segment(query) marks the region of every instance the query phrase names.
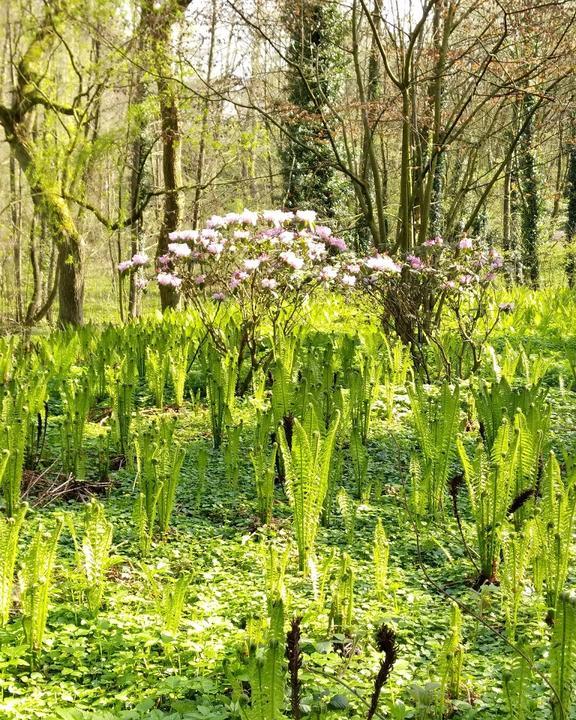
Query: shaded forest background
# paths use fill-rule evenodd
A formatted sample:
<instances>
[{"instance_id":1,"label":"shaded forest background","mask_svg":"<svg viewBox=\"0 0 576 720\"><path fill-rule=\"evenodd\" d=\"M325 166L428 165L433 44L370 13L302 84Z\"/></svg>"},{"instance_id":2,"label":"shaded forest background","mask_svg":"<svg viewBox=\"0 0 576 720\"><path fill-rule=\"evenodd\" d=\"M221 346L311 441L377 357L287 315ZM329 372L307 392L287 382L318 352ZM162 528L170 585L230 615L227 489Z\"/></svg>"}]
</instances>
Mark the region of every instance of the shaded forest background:
<instances>
[{"instance_id":1,"label":"shaded forest background","mask_svg":"<svg viewBox=\"0 0 576 720\"><path fill-rule=\"evenodd\" d=\"M576 2L437 0L400 6L379 0L236 0L115 2L111 0L2 0L0 16L0 269L0 322L10 328L46 321L79 324L83 321L136 316L146 307L171 307L177 298L166 288L159 301L153 289L144 298L137 273L122 281L116 264L141 249L153 256L165 253L169 231L183 227L197 228L214 212L271 207L314 209L355 247L404 255L430 237L471 235L504 251L508 281L531 285L573 282L576 226L576 104L575 100Z\"/></svg>"}]
</instances>

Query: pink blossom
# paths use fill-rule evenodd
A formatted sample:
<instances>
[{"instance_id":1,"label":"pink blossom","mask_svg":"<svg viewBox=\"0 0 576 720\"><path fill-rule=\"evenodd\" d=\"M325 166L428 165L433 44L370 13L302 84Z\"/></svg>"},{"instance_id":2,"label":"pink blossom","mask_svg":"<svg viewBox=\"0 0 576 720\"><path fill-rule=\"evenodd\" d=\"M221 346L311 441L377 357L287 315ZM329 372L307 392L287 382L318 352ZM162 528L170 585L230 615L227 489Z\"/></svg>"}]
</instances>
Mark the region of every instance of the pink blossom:
<instances>
[{"instance_id":1,"label":"pink blossom","mask_svg":"<svg viewBox=\"0 0 576 720\"><path fill-rule=\"evenodd\" d=\"M149 283L148 279L147 279L143 277L136 277L135 280L135 287L142 290L146 288L147 287Z\"/></svg>"},{"instance_id":2,"label":"pink blossom","mask_svg":"<svg viewBox=\"0 0 576 720\"><path fill-rule=\"evenodd\" d=\"M472 249L473 245L473 243L472 239L468 237L464 237L459 241L458 246L459 249L464 250Z\"/></svg>"},{"instance_id":3,"label":"pink blossom","mask_svg":"<svg viewBox=\"0 0 576 720\"><path fill-rule=\"evenodd\" d=\"M355 285L357 281L357 278L353 275L347 274L343 274L341 278L341 282L345 285L351 287Z\"/></svg>"},{"instance_id":4,"label":"pink blossom","mask_svg":"<svg viewBox=\"0 0 576 720\"><path fill-rule=\"evenodd\" d=\"M442 246L444 242L443 238L440 235L432 237L424 242L424 246Z\"/></svg>"},{"instance_id":5,"label":"pink blossom","mask_svg":"<svg viewBox=\"0 0 576 720\"><path fill-rule=\"evenodd\" d=\"M491 268L495 270L501 268L503 265L503 260L499 253L492 247L489 252L489 257L492 261Z\"/></svg>"},{"instance_id":6,"label":"pink blossom","mask_svg":"<svg viewBox=\"0 0 576 720\"><path fill-rule=\"evenodd\" d=\"M335 237L331 237L326 239L326 244L340 251L347 251L347 245L343 239Z\"/></svg>"},{"instance_id":7,"label":"pink blossom","mask_svg":"<svg viewBox=\"0 0 576 720\"><path fill-rule=\"evenodd\" d=\"M236 289L240 284L242 282L237 277L233 276L229 282L229 288L232 290Z\"/></svg>"},{"instance_id":8,"label":"pink blossom","mask_svg":"<svg viewBox=\"0 0 576 720\"><path fill-rule=\"evenodd\" d=\"M248 239L250 236L250 232L243 230L235 230L233 234L234 239L240 240L243 239Z\"/></svg>"},{"instance_id":9,"label":"pink blossom","mask_svg":"<svg viewBox=\"0 0 576 720\"><path fill-rule=\"evenodd\" d=\"M191 248L185 243L179 243L173 242L168 244L168 250L175 255L182 258L189 257L191 254Z\"/></svg>"},{"instance_id":10,"label":"pink blossom","mask_svg":"<svg viewBox=\"0 0 576 720\"><path fill-rule=\"evenodd\" d=\"M212 299L219 301L221 301L225 299L225 297L224 293L220 292L216 292L212 294Z\"/></svg>"},{"instance_id":11,"label":"pink blossom","mask_svg":"<svg viewBox=\"0 0 576 720\"><path fill-rule=\"evenodd\" d=\"M149 258L147 254L142 252L143 253L137 253L133 255L132 259L132 263L134 267L140 267L145 265L149 262Z\"/></svg>"},{"instance_id":12,"label":"pink blossom","mask_svg":"<svg viewBox=\"0 0 576 720\"><path fill-rule=\"evenodd\" d=\"M412 255L408 255L407 260L410 265L412 269L418 270L422 268L424 263L423 263L422 259L416 256Z\"/></svg>"},{"instance_id":13,"label":"pink blossom","mask_svg":"<svg viewBox=\"0 0 576 720\"><path fill-rule=\"evenodd\" d=\"M201 274L201 275L196 276L194 279L194 283L197 285L201 285L205 283L206 279L206 275Z\"/></svg>"},{"instance_id":14,"label":"pink blossom","mask_svg":"<svg viewBox=\"0 0 576 720\"><path fill-rule=\"evenodd\" d=\"M461 285L471 285L474 279L474 276L469 274L465 274L460 276L459 281Z\"/></svg>"},{"instance_id":15,"label":"pink blossom","mask_svg":"<svg viewBox=\"0 0 576 720\"><path fill-rule=\"evenodd\" d=\"M268 289L273 290L277 287L278 283L275 279L271 278L264 278L261 282L261 286L264 288Z\"/></svg>"},{"instance_id":16,"label":"pink blossom","mask_svg":"<svg viewBox=\"0 0 576 720\"><path fill-rule=\"evenodd\" d=\"M332 231L330 227L326 226L319 225L315 227L315 232L321 239L325 240L329 239L332 235Z\"/></svg>"},{"instance_id":17,"label":"pink blossom","mask_svg":"<svg viewBox=\"0 0 576 720\"><path fill-rule=\"evenodd\" d=\"M166 286L171 286L175 288L180 287L182 283L182 279L170 273L161 272L157 276L157 281L159 285Z\"/></svg>"},{"instance_id":18,"label":"pink blossom","mask_svg":"<svg viewBox=\"0 0 576 720\"><path fill-rule=\"evenodd\" d=\"M285 251L280 254L280 258L286 262L289 265L295 269L298 270L302 268L304 264L304 259L299 257L292 251Z\"/></svg>"},{"instance_id":19,"label":"pink blossom","mask_svg":"<svg viewBox=\"0 0 576 720\"><path fill-rule=\"evenodd\" d=\"M158 257L157 260L159 264L165 266L169 264L170 263L172 258L167 254L165 254Z\"/></svg>"},{"instance_id":20,"label":"pink blossom","mask_svg":"<svg viewBox=\"0 0 576 720\"><path fill-rule=\"evenodd\" d=\"M389 272L398 273L402 269L387 255L378 255L366 259L365 264L367 268L380 272Z\"/></svg>"},{"instance_id":21,"label":"pink blossom","mask_svg":"<svg viewBox=\"0 0 576 720\"><path fill-rule=\"evenodd\" d=\"M133 261L131 260L127 260L120 262L117 266L117 268L120 273L124 273L125 272L133 267Z\"/></svg>"},{"instance_id":22,"label":"pink blossom","mask_svg":"<svg viewBox=\"0 0 576 720\"><path fill-rule=\"evenodd\" d=\"M348 273L354 274L358 274L360 272L361 268L359 264L355 263L351 263L346 266L346 271L347 269Z\"/></svg>"},{"instance_id":23,"label":"pink blossom","mask_svg":"<svg viewBox=\"0 0 576 720\"><path fill-rule=\"evenodd\" d=\"M201 232L201 236L204 240L209 239L214 239L218 237L218 233L215 229L209 228L204 228Z\"/></svg>"}]
</instances>

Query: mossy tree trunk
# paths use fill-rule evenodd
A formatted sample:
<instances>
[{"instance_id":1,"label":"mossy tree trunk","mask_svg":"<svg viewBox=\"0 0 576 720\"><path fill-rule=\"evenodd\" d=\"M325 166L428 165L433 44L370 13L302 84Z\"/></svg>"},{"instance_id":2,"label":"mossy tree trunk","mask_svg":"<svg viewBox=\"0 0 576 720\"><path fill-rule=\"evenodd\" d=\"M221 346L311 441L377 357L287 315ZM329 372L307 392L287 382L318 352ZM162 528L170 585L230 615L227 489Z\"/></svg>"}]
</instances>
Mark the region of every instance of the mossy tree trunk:
<instances>
[{"instance_id":1,"label":"mossy tree trunk","mask_svg":"<svg viewBox=\"0 0 576 720\"><path fill-rule=\"evenodd\" d=\"M46 73L46 58L53 50L58 41L58 36L54 29L58 11L57 7L47 9L43 19L17 65L11 106L0 105L0 121L13 154L28 182L34 207L39 217L43 219L58 248L59 290L59 320L61 324L80 325L83 320L83 298L84 294L81 239L68 204L64 199L56 171L49 176L43 171L41 149L34 141L32 129L38 106L42 106L49 112L71 117L75 116L74 108L51 100L41 87Z\"/></svg>"}]
</instances>

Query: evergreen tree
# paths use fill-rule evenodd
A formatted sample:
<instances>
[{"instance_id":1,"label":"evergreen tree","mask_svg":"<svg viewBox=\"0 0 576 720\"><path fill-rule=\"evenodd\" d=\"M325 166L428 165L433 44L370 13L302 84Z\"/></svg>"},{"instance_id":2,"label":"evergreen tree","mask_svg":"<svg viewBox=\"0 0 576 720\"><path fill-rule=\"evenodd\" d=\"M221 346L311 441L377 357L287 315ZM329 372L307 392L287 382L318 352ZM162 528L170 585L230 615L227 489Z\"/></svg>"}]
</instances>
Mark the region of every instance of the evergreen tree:
<instances>
[{"instance_id":1,"label":"evergreen tree","mask_svg":"<svg viewBox=\"0 0 576 720\"><path fill-rule=\"evenodd\" d=\"M524 96L523 107L524 118L530 118L525 127L518 149L518 166L521 186L522 204L521 224L522 246L522 260L525 281L533 287L539 286L539 276L540 270L538 252L539 248L540 222L542 205L540 195L539 180L537 172L537 160L534 145L534 96L528 93Z\"/></svg>"},{"instance_id":2,"label":"evergreen tree","mask_svg":"<svg viewBox=\"0 0 576 720\"><path fill-rule=\"evenodd\" d=\"M344 22L337 5L329 0L301 0L286 18L286 25L290 34L290 43L287 55L289 65L287 99L290 105L290 112L285 124L288 137L281 153L285 192L284 203L286 207L315 209L322 218L336 216L338 203L342 198L342 182L334 166L334 149L332 145L331 107L338 99L344 69L344 56L341 47L344 31Z\"/></svg>"},{"instance_id":3,"label":"evergreen tree","mask_svg":"<svg viewBox=\"0 0 576 720\"><path fill-rule=\"evenodd\" d=\"M574 244L576 239L576 118L573 122L572 135L569 148L568 157L567 180L566 192L567 196L567 216L565 232L568 251L566 262L566 270L569 286L574 288L576 277L576 253L574 248Z\"/></svg>"}]
</instances>

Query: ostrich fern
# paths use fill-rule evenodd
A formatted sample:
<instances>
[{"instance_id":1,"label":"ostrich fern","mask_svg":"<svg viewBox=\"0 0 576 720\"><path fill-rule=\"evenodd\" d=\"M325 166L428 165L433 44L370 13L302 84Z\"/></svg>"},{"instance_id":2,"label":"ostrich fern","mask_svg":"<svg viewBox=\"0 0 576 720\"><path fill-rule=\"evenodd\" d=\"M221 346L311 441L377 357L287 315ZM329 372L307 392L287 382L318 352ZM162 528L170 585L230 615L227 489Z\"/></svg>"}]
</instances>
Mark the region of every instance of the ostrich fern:
<instances>
[{"instance_id":1,"label":"ostrich fern","mask_svg":"<svg viewBox=\"0 0 576 720\"><path fill-rule=\"evenodd\" d=\"M474 456L470 458L461 439L457 441L458 451L463 468L470 501L471 512L476 526L477 547L480 561L480 576L477 582L493 581L497 575L503 531L508 514L513 493L518 451L518 434L505 418L498 432L490 456L481 442L477 447Z\"/></svg>"},{"instance_id":2,"label":"ostrich fern","mask_svg":"<svg viewBox=\"0 0 576 720\"><path fill-rule=\"evenodd\" d=\"M422 501L413 504L421 511L436 516L442 509L452 460L455 454L455 438L459 421L459 386L452 387L445 382L437 398L428 397L422 385L410 385L408 391L412 412L420 450L420 457L416 459L420 469L417 479L421 485L416 490Z\"/></svg>"},{"instance_id":3,"label":"ostrich fern","mask_svg":"<svg viewBox=\"0 0 576 720\"><path fill-rule=\"evenodd\" d=\"M576 473L572 472L565 481L562 477L561 470L555 455L551 453L543 474L541 489L542 496L535 524L534 556L533 560L535 583L537 590L544 590L548 608L548 619L552 619L559 597L567 578L571 555L571 548L574 524L574 516L576 508Z\"/></svg>"},{"instance_id":4,"label":"ostrich fern","mask_svg":"<svg viewBox=\"0 0 576 720\"><path fill-rule=\"evenodd\" d=\"M286 489L289 501L292 508L294 529L298 550L300 570L304 570L313 552L324 502L328 488L332 457L340 416L338 412L324 438L316 428L319 423L311 406L304 426L298 419L294 420L291 448L288 443L284 429L280 427L278 436L286 473Z\"/></svg>"},{"instance_id":5,"label":"ostrich fern","mask_svg":"<svg viewBox=\"0 0 576 720\"><path fill-rule=\"evenodd\" d=\"M41 649L46 626L50 593L52 588L52 576L56 557L58 542L63 526L63 520L58 518L54 527L50 532L42 528L37 530L25 555L19 578L20 580L22 611L22 620L25 637L32 655L35 656Z\"/></svg>"},{"instance_id":6,"label":"ostrich fern","mask_svg":"<svg viewBox=\"0 0 576 720\"><path fill-rule=\"evenodd\" d=\"M374 567L376 594L379 600L383 600L387 590L388 572L388 568L390 551L389 542L384 528L381 519L379 518L376 525L374 535L373 557Z\"/></svg>"},{"instance_id":7,"label":"ostrich fern","mask_svg":"<svg viewBox=\"0 0 576 720\"><path fill-rule=\"evenodd\" d=\"M0 514L0 626L5 625L8 621L11 607L15 565L18 551L18 541L21 528L28 508L24 504L18 511L14 517L5 517Z\"/></svg>"}]
</instances>

